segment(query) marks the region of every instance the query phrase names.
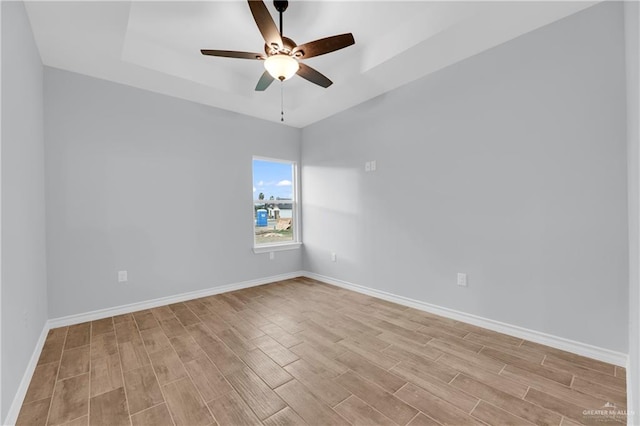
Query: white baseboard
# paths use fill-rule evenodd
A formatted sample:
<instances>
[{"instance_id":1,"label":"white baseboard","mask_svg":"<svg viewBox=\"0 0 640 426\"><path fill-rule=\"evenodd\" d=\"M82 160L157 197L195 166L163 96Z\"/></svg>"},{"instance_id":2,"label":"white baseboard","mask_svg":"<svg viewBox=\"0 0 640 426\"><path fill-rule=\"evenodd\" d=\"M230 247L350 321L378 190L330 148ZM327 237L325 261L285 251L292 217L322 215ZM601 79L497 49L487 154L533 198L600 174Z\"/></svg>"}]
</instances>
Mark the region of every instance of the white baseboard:
<instances>
[{"instance_id":1,"label":"white baseboard","mask_svg":"<svg viewBox=\"0 0 640 426\"><path fill-rule=\"evenodd\" d=\"M138 311L199 298L218 294L262 285L303 276L304 272L293 272L284 274L262 278L195 291L139 302L78 314L61 317L49 320L48 324L50 328L56 328L109 317Z\"/></svg>"},{"instance_id":2,"label":"white baseboard","mask_svg":"<svg viewBox=\"0 0 640 426\"><path fill-rule=\"evenodd\" d=\"M627 354L614 351L529 329L478 316L431 304L421 301L397 295L310 272L305 271L304 276L318 281L389 301L420 310L481 327L555 348L623 367L627 366L628 356Z\"/></svg>"},{"instance_id":3,"label":"white baseboard","mask_svg":"<svg viewBox=\"0 0 640 426\"><path fill-rule=\"evenodd\" d=\"M34 372L37 366L38 360L48 334L49 328L47 323L45 323L43 329L35 347L24 374L5 419L2 425L13 425L16 423L18 415L25 397Z\"/></svg>"}]
</instances>

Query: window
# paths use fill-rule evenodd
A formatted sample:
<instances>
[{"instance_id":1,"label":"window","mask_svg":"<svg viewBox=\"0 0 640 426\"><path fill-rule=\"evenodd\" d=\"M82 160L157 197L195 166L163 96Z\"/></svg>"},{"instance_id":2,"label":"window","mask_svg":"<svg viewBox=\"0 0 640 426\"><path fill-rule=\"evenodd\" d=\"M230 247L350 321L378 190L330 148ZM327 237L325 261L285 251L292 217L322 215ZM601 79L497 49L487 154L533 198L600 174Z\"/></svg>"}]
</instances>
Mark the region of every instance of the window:
<instances>
[{"instance_id":1,"label":"window","mask_svg":"<svg viewBox=\"0 0 640 426\"><path fill-rule=\"evenodd\" d=\"M299 248L298 209L297 182L297 166L295 162L283 160L253 157L253 216L254 238L254 251L258 253L279 250Z\"/></svg>"}]
</instances>

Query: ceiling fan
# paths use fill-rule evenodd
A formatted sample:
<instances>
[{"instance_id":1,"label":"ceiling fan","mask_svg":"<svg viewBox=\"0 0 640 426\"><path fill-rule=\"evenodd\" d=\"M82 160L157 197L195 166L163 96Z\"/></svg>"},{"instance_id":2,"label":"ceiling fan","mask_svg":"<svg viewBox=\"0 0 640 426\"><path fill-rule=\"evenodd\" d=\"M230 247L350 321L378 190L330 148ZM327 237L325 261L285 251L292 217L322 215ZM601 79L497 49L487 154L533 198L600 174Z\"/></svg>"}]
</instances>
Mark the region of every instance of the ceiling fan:
<instances>
[{"instance_id":1,"label":"ceiling fan","mask_svg":"<svg viewBox=\"0 0 640 426\"><path fill-rule=\"evenodd\" d=\"M288 0L274 0L274 6L279 13L280 29L275 24L266 6L262 0L248 0L249 6L257 26L265 41L264 53L257 53L221 50L201 50L202 55L258 60L264 60L265 71L260 78L255 89L257 91L264 91L276 79L284 81L296 74L313 83L327 89L333 82L321 73L305 64L301 60L310 58L332 52L349 46L355 43L353 35L349 33L323 38L300 45L298 45L290 38L283 36L283 13L288 7Z\"/></svg>"}]
</instances>

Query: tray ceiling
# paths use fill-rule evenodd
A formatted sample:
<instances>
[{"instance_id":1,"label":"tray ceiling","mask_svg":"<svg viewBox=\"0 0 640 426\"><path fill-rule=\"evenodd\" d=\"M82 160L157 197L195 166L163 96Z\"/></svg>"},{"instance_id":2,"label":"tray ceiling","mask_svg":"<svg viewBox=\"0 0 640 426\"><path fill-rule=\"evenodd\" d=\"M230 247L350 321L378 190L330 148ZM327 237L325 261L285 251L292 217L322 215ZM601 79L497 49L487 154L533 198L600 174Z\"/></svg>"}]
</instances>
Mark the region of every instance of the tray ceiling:
<instances>
[{"instance_id":1,"label":"tray ceiling","mask_svg":"<svg viewBox=\"0 0 640 426\"><path fill-rule=\"evenodd\" d=\"M202 56L198 50L202 48L261 52L264 44L245 1L175 2L67 2L45 1L26 4L43 64L277 122L280 118L280 84L276 81L266 92L255 92L254 88L263 70L263 62ZM303 127L447 66L590 6L596 2L543 2L301 1L292 0L284 16L284 34L299 44L334 34L353 32L356 45L327 55L309 59L306 63L328 76L335 84L324 90L296 76L283 83L286 125ZM265 2L276 20L278 15L271 2Z\"/></svg>"}]
</instances>

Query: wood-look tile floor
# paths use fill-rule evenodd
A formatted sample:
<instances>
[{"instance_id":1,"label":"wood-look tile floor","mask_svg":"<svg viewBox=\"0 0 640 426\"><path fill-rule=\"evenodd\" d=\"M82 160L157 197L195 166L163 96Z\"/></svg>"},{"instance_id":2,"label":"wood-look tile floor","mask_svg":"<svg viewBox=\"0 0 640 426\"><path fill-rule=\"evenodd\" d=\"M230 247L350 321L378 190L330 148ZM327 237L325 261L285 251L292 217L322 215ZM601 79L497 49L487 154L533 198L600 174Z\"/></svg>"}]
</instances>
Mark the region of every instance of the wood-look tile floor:
<instances>
[{"instance_id":1,"label":"wood-look tile floor","mask_svg":"<svg viewBox=\"0 0 640 426\"><path fill-rule=\"evenodd\" d=\"M625 372L622 368L310 280L301 278L51 330L48 336L18 419L18 425L263 425L311 424L398 425L535 424L548 425L617 422L587 410L626 410Z\"/></svg>"}]
</instances>

